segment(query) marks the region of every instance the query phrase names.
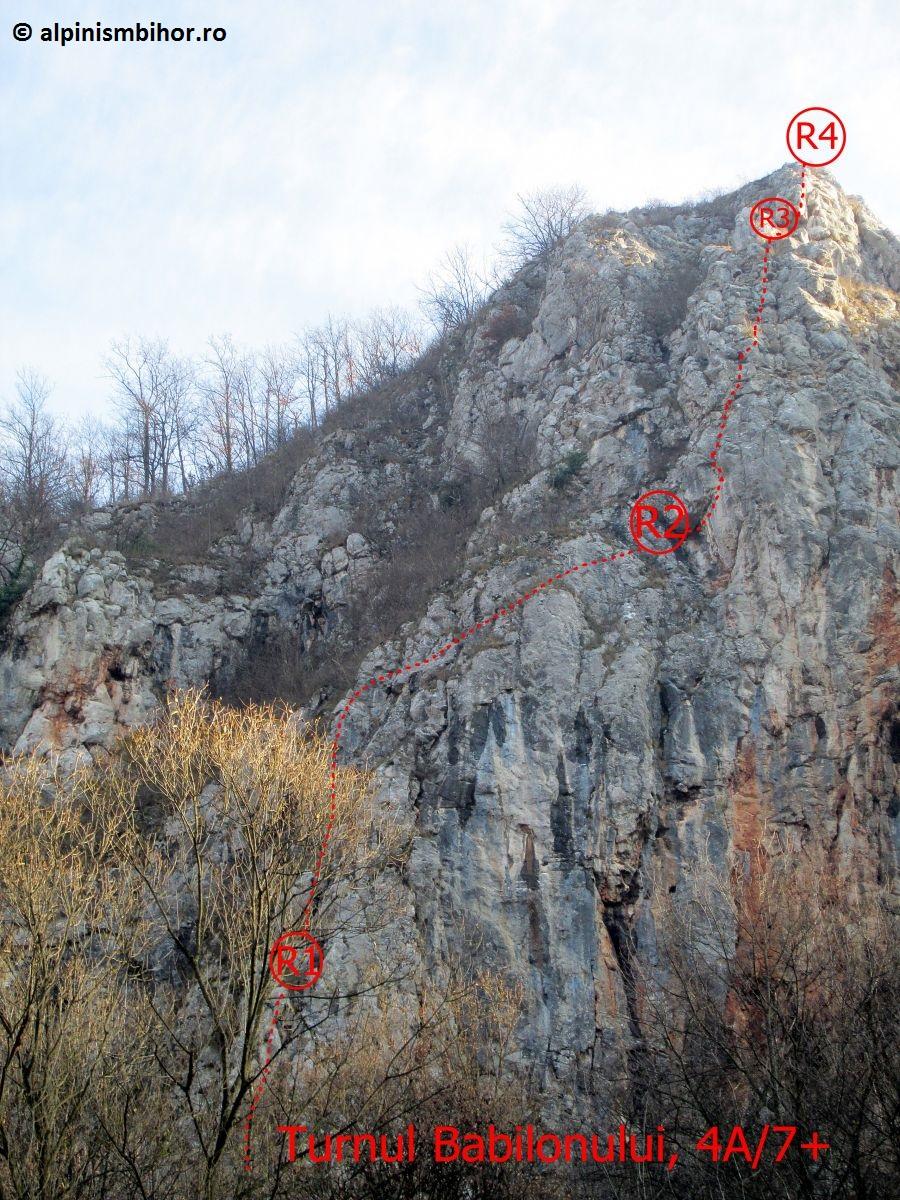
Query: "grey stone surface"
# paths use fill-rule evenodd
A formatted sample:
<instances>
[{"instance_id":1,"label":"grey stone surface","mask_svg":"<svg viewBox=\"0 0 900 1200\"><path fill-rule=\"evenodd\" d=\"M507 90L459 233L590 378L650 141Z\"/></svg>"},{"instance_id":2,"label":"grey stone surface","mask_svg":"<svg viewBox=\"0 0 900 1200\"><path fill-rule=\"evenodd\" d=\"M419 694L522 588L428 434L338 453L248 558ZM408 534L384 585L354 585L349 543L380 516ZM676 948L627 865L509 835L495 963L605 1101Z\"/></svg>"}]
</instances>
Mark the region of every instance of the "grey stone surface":
<instances>
[{"instance_id":1,"label":"grey stone surface","mask_svg":"<svg viewBox=\"0 0 900 1200\"><path fill-rule=\"evenodd\" d=\"M766 829L822 843L853 886L886 887L895 879L898 744L896 587L900 248L873 215L820 171L811 181L809 215L793 238L774 247L763 331L719 453L727 488L705 531L670 558L637 557L572 575L416 677L371 689L352 709L341 754L375 767L381 796L415 825L402 933L429 963L467 954L526 981L528 1057L560 1109L610 1071L630 1035L628 938L653 962L649 883L655 872L679 898L691 895L693 865L708 851L719 865L746 854ZM678 491L697 520L709 505L715 480L708 459L758 294L761 247L746 223L750 205L761 194L797 195L798 170L792 166L707 205L591 218L553 255L546 273L531 267L507 292L535 301L531 331L491 355L476 335L461 348L447 420L436 410L413 436L412 457L421 467L482 469L486 424L497 410L517 414L535 436L533 472L481 513L456 585L421 597L420 613L393 642L369 649L359 678L419 658L553 571L629 544L626 515L638 493L656 486ZM19 750L50 743L75 756L108 744L118 729L149 718L166 682L203 682L265 623L283 623L306 645L323 635L340 642L343 606L365 595L368 573L380 553L362 532L361 495L404 491L403 458L374 465L358 430L330 435L298 473L287 502L269 527L247 530L262 560L248 594L209 595L209 567L199 563L178 594L162 595L113 550L82 551L73 543L50 559L16 612L1 665L4 743ZM552 488L550 473L572 449L586 454L586 464L563 492ZM397 529L389 503L375 521L388 546Z\"/></svg>"}]
</instances>

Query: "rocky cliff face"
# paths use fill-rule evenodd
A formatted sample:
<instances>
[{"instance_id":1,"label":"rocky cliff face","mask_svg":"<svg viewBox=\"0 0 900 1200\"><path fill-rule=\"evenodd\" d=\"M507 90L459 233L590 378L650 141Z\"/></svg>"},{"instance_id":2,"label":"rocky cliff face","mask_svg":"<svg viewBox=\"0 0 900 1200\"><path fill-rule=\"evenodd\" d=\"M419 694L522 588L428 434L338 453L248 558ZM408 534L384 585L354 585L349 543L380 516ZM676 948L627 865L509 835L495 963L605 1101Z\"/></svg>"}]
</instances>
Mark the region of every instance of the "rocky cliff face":
<instances>
[{"instance_id":1,"label":"rocky cliff face","mask_svg":"<svg viewBox=\"0 0 900 1200\"><path fill-rule=\"evenodd\" d=\"M811 180L808 211L796 235L772 248L765 319L719 453L726 488L700 533L667 558L640 554L565 577L426 668L369 689L351 709L341 753L375 766L384 800L411 816L416 834L407 870L404 930L428 961L476 951L485 964L514 971L526 981L528 1059L561 1107L606 1074L639 1020L627 959L633 948L653 961L650 883L687 897L698 857L748 853L766 831L821 842L854 886L889 887L894 877L900 732L896 598L900 246L867 210L821 171ZM332 429L297 473L286 502L271 522L245 516L202 563L182 565L161 584L157 564L136 570L111 545L123 522L154 522L151 509L96 514L47 564L14 615L2 659L3 739L9 749L51 744L71 756L100 752L119 728L148 719L166 687L224 677L278 631L289 633L302 659L324 645L340 658L367 603L386 604L393 546L412 519L436 534L420 540L419 555L441 555L440 516L472 482L514 459L515 468L472 523L454 579L418 596L413 615L391 639L362 648L361 681L429 655L435 647L566 566L630 548L628 509L640 492L661 486L684 497L695 523L708 511L717 480L709 459L758 299L761 244L747 224L748 207L765 194L797 198L798 169L787 166L767 179L703 205L592 217L545 263L523 269L447 353L439 371L408 380L403 421L375 426L365 413ZM227 566L251 560L253 577L237 585ZM320 693L331 711L343 698L325 679Z\"/></svg>"}]
</instances>

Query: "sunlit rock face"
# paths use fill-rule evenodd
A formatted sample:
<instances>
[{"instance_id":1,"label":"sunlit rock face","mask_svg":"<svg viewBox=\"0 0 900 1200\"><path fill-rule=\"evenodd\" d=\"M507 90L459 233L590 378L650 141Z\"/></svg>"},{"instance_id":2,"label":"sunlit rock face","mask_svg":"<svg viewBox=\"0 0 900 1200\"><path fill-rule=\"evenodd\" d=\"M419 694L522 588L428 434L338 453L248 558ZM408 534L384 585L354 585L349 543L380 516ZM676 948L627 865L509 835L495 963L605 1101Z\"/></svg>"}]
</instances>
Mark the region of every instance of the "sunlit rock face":
<instances>
[{"instance_id":1,"label":"sunlit rock face","mask_svg":"<svg viewBox=\"0 0 900 1200\"><path fill-rule=\"evenodd\" d=\"M653 889L689 899L701 858L725 871L767 836L821 843L852 888L893 886L900 731L896 586L900 248L868 210L819 171L797 236L772 247L765 313L718 456L726 486L701 531L668 557L638 554L566 576L424 669L368 690L350 710L340 754L375 767L381 794L416 830L404 875L406 906L395 934L435 967L458 955L516 975L526 983L523 1062L543 1084L552 1109L578 1106L610 1077L642 1020L629 957L654 965ZM453 582L418 597L417 612L390 642L364 647L354 660L360 681L417 660L560 569L629 548L628 509L650 487L677 491L697 523L709 510L717 479L709 459L759 298L762 248L746 217L759 195L797 196L798 169L786 166L767 179L702 205L591 217L545 263L524 267L448 351L439 376L409 382L417 420L332 430L302 467L274 521L242 520L210 559L167 574L128 567L108 535L122 514L97 513L47 564L13 616L0 665L5 748L54 747L74 759L103 752L120 729L149 719L168 686L217 680L279 630L291 634L301 657L326 641L339 657L405 529L403 500L415 480L431 479L436 522L449 487L493 469L498 413L528 448L529 462L474 520ZM333 714L345 697L326 681L314 696ZM498 343L496 313L516 316L518 335ZM250 578L225 569L252 558Z\"/></svg>"}]
</instances>

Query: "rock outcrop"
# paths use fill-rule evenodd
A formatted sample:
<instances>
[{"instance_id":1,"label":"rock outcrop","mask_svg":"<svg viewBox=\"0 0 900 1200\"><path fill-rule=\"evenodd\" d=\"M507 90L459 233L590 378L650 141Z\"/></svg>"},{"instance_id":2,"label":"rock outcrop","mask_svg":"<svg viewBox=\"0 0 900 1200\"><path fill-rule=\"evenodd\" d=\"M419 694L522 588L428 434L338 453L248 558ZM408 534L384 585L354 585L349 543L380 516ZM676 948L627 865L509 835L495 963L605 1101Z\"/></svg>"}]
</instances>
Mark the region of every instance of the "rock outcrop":
<instances>
[{"instance_id":1,"label":"rock outcrop","mask_svg":"<svg viewBox=\"0 0 900 1200\"><path fill-rule=\"evenodd\" d=\"M825 846L851 887L890 887L894 881L900 729L896 592L900 246L868 211L821 171L811 180L808 212L795 236L773 247L764 323L719 454L726 489L701 532L667 558L640 554L565 578L432 666L366 692L346 723L341 752L375 766L384 800L409 815L417 831L407 869L407 936L435 963L456 952L518 974L527 983L527 1053L555 1105L566 1107L607 1073L638 1021L628 954L654 955L648 882L687 897L698 858L748 854L767 829L796 845L809 838ZM511 479L475 517L454 582L420 594L416 614L391 638L365 648L361 680L429 655L434 647L562 568L631 546L627 524L630 503L649 487L669 488L683 497L696 523L708 510L717 480L709 459L758 297L761 246L746 217L758 196L797 194L798 169L787 166L767 179L702 205L591 217L543 264L531 264L500 290L433 377L409 382L418 417L374 436L364 414L327 434L297 473L287 501L271 522L242 521L213 560L183 568L162 587L155 567L129 569L106 535L118 516L99 513L47 563L12 618L0 667L6 748L52 745L73 757L101 752L119 728L148 719L167 686L223 678L278 630L289 632L302 655L325 643L338 655L354 620L390 573L392 540L402 537L413 485L436 529L455 489L512 461ZM251 578L222 591L221 557L254 562ZM341 698L324 687L329 710Z\"/></svg>"}]
</instances>

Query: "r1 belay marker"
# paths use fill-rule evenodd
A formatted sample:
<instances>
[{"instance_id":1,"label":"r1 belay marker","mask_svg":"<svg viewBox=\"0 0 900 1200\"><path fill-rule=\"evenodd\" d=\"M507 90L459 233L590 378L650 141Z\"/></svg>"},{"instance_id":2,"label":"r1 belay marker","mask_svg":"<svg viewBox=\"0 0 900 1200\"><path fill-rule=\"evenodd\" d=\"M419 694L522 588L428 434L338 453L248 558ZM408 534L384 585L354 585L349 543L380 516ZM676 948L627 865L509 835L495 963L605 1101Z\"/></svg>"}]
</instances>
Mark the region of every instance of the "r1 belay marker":
<instances>
[{"instance_id":1,"label":"r1 belay marker","mask_svg":"<svg viewBox=\"0 0 900 1200\"><path fill-rule=\"evenodd\" d=\"M269 970L276 982L288 990L295 991L307 990L319 980L324 969L324 952L319 942L307 930L291 930L282 934L273 945L269 957Z\"/></svg>"}]
</instances>

